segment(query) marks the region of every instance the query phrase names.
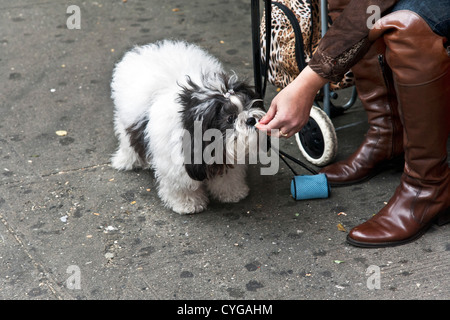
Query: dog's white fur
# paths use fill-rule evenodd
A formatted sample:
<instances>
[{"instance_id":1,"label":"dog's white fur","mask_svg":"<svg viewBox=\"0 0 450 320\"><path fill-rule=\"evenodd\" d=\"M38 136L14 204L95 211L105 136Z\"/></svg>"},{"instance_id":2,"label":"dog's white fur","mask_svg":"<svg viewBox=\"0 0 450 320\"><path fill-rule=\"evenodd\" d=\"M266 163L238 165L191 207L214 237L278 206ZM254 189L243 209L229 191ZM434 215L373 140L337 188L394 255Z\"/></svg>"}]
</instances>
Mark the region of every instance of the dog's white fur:
<instances>
[{"instance_id":1,"label":"dog's white fur","mask_svg":"<svg viewBox=\"0 0 450 320\"><path fill-rule=\"evenodd\" d=\"M245 123L250 116L258 120L264 115L263 109L251 106L260 100L255 96L249 97L246 87L239 83L235 75L224 78L224 71L220 62L198 46L181 41L164 41L135 48L127 53L115 68L111 86L113 99L115 106L115 133L119 141L119 148L111 159L113 167L120 170L129 170L136 167L151 167L154 171L158 184L158 194L165 205L180 214L196 213L206 209L208 202L208 194L222 202L236 202L246 197L249 191L246 181L246 164L222 167L217 174L209 174L206 178L193 179L184 165L182 137L183 130L193 120L203 120L207 115L216 116L218 103L223 100L228 105L233 104L238 111L235 122L231 125L233 134L228 136L228 140L246 144L257 137L254 127ZM235 147L234 142L231 148L226 144L227 155ZM218 115L220 124L227 120ZM141 155L138 151L137 145L141 147ZM198 101L197 105L192 105L192 101ZM184 100L179 95L184 93Z\"/></svg>"}]
</instances>

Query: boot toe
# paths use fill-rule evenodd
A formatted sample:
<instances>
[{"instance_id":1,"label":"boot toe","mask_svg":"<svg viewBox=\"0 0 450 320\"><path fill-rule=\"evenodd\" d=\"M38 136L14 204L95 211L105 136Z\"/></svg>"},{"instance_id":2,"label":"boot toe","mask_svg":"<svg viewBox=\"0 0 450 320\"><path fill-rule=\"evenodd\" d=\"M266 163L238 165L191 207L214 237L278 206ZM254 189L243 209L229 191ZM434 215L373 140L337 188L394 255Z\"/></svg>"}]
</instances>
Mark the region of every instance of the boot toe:
<instances>
[{"instance_id":1,"label":"boot toe","mask_svg":"<svg viewBox=\"0 0 450 320\"><path fill-rule=\"evenodd\" d=\"M375 221L370 220L360 225L355 227L351 230L347 236L347 242L355 246L364 247L383 247L392 245L396 241L392 238L392 234L381 225Z\"/></svg>"},{"instance_id":2,"label":"boot toe","mask_svg":"<svg viewBox=\"0 0 450 320\"><path fill-rule=\"evenodd\" d=\"M318 173L324 173L327 177L327 179L330 183L335 184L347 184L353 182L354 178L353 176L354 174L347 169L347 164L342 162L338 162L321 169Z\"/></svg>"},{"instance_id":3,"label":"boot toe","mask_svg":"<svg viewBox=\"0 0 450 320\"><path fill-rule=\"evenodd\" d=\"M369 243L373 241L374 237L372 233L374 232L369 232L367 231L373 228L367 228L367 224L369 224L369 221L367 222L357 226L350 230L350 231L347 236L347 238L352 244L354 243L358 244L359 243Z\"/></svg>"}]
</instances>

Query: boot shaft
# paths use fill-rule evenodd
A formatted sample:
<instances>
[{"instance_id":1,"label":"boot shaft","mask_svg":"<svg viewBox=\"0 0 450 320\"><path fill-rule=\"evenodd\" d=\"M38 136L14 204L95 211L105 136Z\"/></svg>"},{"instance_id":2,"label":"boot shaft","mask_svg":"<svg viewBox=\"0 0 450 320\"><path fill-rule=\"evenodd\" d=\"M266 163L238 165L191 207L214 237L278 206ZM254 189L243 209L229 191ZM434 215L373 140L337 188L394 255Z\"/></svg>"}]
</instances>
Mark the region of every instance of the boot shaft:
<instances>
[{"instance_id":1,"label":"boot shaft","mask_svg":"<svg viewBox=\"0 0 450 320\"><path fill-rule=\"evenodd\" d=\"M404 131L403 143L405 152L405 173L415 178L432 181L439 181L448 175L448 169L446 145L450 128L450 59L444 46L445 38L434 33L423 19L412 11L402 10L388 15L379 20L369 34L369 38L375 39L376 36L382 36L386 44L386 59L393 72L395 87L399 104L399 109Z\"/></svg>"},{"instance_id":2,"label":"boot shaft","mask_svg":"<svg viewBox=\"0 0 450 320\"><path fill-rule=\"evenodd\" d=\"M367 114L369 126L368 136L377 136L381 135L382 143L391 147L387 156L388 159L400 154L403 152L403 131L399 115L398 104L391 71L385 60L386 45L381 38L373 43L369 50L366 54L352 69L355 76L355 80L358 96Z\"/></svg>"}]
</instances>

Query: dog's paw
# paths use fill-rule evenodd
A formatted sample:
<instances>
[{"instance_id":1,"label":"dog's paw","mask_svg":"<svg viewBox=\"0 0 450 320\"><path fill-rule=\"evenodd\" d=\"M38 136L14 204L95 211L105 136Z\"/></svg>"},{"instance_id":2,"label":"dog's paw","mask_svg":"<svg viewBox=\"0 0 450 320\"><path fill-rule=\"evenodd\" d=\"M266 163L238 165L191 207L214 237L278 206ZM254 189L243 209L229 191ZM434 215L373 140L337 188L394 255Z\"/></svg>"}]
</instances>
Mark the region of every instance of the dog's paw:
<instances>
[{"instance_id":1,"label":"dog's paw","mask_svg":"<svg viewBox=\"0 0 450 320\"><path fill-rule=\"evenodd\" d=\"M228 188L219 192L216 191L213 195L214 198L221 202L226 203L236 203L242 200L248 196L250 190L248 186L244 184L234 188Z\"/></svg>"},{"instance_id":2,"label":"dog's paw","mask_svg":"<svg viewBox=\"0 0 450 320\"><path fill-rule=\"evenodd\" d=\"M121 148L111 157L111 166L116 169L119 170L131 170L136 167L141 167L141 166L139 158L136 153L129 148L125 150Z\"/></svg>"},{"instance_id":3,"label":"dog's paw","mask_svg":"<svg viewBox=\"0 0 450 320\"><path fill-rule=\"evenodd\" d=\"M193 214L202 212L202 211L206 210L207 206L207 203L186 203L182 204L177 204L172 207L172 210L177 213L183 215Z\"/></svg>"},{"instance_id":4,"label":"dog's paw","mask_svg":"<svg viewBox=\"0 0 450 320\"><path fill-rule=\"evenodd\" d=\"M160 188L159 195L163 200L166 206L173 210L175 212L181 214L193 214L198 213L204 211L207 207L209 200L206 194L203 190L203 188L200 188L194 191L190 190L189 191L185 190L176 192L166 193L164 194Z\"/></svg>"},{"instance_id":5,"label":"dog's paw","mask_svg":"<svg viewBox=\"0 0 450 320\"><path fill-rule=\"evenodd\" d=\"M175 212L181 214L193 214L198 213L204 211L207 207L209 199L202 193L198 193L188 196L184 196L183 199L177 199L177 201L172 201L171 209Z\"/></svg>"}]
</instances>

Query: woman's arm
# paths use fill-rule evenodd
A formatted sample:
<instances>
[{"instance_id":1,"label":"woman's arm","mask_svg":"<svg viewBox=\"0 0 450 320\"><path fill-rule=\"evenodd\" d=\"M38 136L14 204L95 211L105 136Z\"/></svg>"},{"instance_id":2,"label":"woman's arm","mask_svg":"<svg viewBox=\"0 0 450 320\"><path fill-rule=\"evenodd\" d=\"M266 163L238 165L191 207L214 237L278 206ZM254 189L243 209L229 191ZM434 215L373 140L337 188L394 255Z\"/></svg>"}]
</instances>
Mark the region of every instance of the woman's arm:
<instances>
[{"instance_id":1,"label":"woman's arm","mask_svg":"<svg viewBox=\"0 0 450 320\"><path fill-rule=\"evenodd\" d=\"M261 119L257 128L270 134L270 130L279 129L279 136L290 137L300 130L308 121L310 112L316 93L329 81L340 81L345 72L363 57L372 43L367 38L374 16L372 9L378 8L380 16L384 14L399 0L351 0L339 17L334 21L332 26L321 40L315 53L308 64L292 83L285 87L273 100L266 116Z\"/></svg>"}]
</instances>

